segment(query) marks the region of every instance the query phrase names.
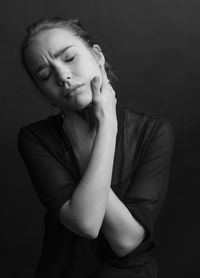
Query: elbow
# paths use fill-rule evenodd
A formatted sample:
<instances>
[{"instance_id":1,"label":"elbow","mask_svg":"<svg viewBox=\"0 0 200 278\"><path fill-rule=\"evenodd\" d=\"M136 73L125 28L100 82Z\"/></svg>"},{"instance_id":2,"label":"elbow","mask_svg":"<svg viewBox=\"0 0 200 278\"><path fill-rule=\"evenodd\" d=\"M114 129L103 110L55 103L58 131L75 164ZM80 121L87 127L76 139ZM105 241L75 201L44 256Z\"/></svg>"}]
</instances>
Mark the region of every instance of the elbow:
<instances>
[{"instance_id":1,"label":"elbow","mask_svg":"<svg viewBox=\"0 0 200 278\"><path fill-rule=\"evenodd\" d=\"M82 231L84 236L85 237L89 239L96 239L98 237L100 230L101 227L100 224L93 221L89 221L89 224L87 220L87 222L82 223L81 228Z\"/></svg>"},{"instance_id":2,"label":"elbow","mask_svg":"<svg viewBox=\"0 0 200 278\"><path fill-rule=\"evenodd\" d=\"M99 232L96 228L95 230L93 226L92 228L90 227L86 227L88 228L84 228L80 229L82 230L82 236L88 239L93 240L97 238L99 233Z\"/></svg>"},{"instance_id":3,"label":"elbow","mask_svg":"<svg viewBox=\"0 0 200 278\"><path fill-rule=\"evenodd\" d=\"M101 223L98 222L93 220L88 220L88 219L84 221L79 221L79 225L80 229L81 230L84 237L92 240L97 238L99 234L101 227Z\"/></svg>"},{"instance_id":4,"label":"elbow","mask_svg":"<svg viewBox=\"0 0 200 278\"><path fill-rule=\"evenodd\" d=\"M75 234L83 237L89 239L96 239L98 236L100 228L96 223L87 223L90 221L82 221L84 220L79 218L81 217L73 217L73 213L71 213L69 206L69 201L60 209L59 214L59 221L61 225L65 228L69 230Z\"/></svg>"},{"instance_id":5,"label":"elbow","mask_svg":"<svg viewBox=\"0 0 200 278\"><path fill-rule=\"evenodd\" d=\"M75 234L85 238L88 239L92 240L97 238L99 233L99 230L94 228L96 227L93 225L86 225L86 223L78 223L74 221L66 221L66 219L60 218L60 222L63 227L69 230Z\"/></svg>"},{"instance_id":6,"label":"elbow","mask_svg":"<svg viewBox=\"0 0 200 278\"><path fill-rule=\"evenodd\" d=\"M141 231L141 232L136 235L135 234L133 239L128 239L124 240L124 242L120 244L120 246L114 250L116 255L119 257L123 257L129 254L135 250L140 244L144 239L145 235L145 232L143 228Z\"/></svg>"},{"instance_id":7,"label":"elbow","mask_svg":"<svg viewBox=\"0 0 200 278\"><path fill-rule=\"evenodd\" d=\"M73 229L74 233L75 233L87 239L93 240L97 238L99 233L99 230L95 228L95 226L94 225L90 226L85 224L80 225L80 222L79 225L78 224L74 230Z\"/></svg>"},{"instance_id":8,"label":"elbow","mask_svg":"<svg viewBox=\"0 0 200 278\"><path fill-rule=\"evenodd\" d=\"M85 227L77 225L70 226L63 222L60 222L63 227L69 230L75 234L85 238L88 239L92 240L97 238L99 233L100 232L96 232L98 231L92 228Z\"/></svg>"},{"instance_id":9,"label":"elbow","mask_svg":"<svg viewBox=\"0 0 200 278\"><path fill-rule=\"evenodd\" d=\"M120 246L115 250L115 254L119 257L122 257L126 256L132 252L139 246L140 242L136 241L132 241L134 242L129 242L129 244L124 244Z\"/></svg>"}]
</instances>

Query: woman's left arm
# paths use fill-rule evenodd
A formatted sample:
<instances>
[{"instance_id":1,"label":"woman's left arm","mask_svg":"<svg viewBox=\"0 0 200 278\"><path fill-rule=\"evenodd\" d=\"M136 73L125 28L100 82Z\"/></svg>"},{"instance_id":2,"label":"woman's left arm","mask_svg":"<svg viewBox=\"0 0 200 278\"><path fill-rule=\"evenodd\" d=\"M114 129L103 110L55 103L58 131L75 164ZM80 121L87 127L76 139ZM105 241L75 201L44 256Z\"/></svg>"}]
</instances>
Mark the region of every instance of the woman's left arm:
<instances>
[{"instance_id":1,"label":"woman's left arm","mask_svg":"<svg viewBox=\"0 0 200 278\"><path fill-rule=\"evenodd\" d=\"M147 237L151 236L153 229L154 223L163 205L167 190L170 172L170 164L172 156L174 141L174 134L173 129L170 123L166 118L160 117L152 133L149 142L146 146L143 156L135 172L130 185L126 194L121 201L111 189L108 200L107 207L101 229L109 244L118 257L122 257L130 253Z\"/></svg>"}]
</instances>

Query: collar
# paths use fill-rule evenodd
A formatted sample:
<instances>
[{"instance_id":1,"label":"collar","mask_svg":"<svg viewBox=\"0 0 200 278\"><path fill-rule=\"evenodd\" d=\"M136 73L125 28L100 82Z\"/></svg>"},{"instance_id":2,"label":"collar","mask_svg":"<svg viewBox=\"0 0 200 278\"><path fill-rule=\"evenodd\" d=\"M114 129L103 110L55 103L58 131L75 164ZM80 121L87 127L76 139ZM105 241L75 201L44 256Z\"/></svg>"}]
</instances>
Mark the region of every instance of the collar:
<instances>
[{"instance_id":1,"label":"collar","mask_svg":"<svg viewBox=\"0 0 200 278\"><path fill-rule=\"evenodd\" d=\"M117 145L123 129L123 127L125 116L125 108L123 104L119 104L117 101L116 108L116 112L118 124L118 129L116 141L116 145ZM64 132L63 129L63 120L62 111L55 115L57 124L58 124L58 131L59 133L63 138L67 148L72 148L71 144L68 138Z\"/></svg>"}]
</instances>

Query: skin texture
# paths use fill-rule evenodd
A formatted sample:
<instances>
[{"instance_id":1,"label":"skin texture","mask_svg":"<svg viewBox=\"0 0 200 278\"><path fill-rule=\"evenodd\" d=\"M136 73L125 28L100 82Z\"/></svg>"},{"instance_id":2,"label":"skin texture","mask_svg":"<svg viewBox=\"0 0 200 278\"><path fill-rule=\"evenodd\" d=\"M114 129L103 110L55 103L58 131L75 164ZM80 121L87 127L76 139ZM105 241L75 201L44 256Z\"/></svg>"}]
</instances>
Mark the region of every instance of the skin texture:
<instances>
[{"instance_id":1,"label":"skin texture","mask_svg":"<svg viewBox=\"0 0 200 278\"><path fill-rule=\"evenodd\" d=\"M127 254L137 247L144 237L144 229L133 217L127 209L110 188L114 157L117 131L116 102L115 93L108 81L104 66L105 62L104 56L99 46L95 45L90 49L83 41L69 31L60 28L43 31L34 38L26 52L26 59L30 71L37 83L43 95L52 103L61 108L65 115L63 123L63 128L70 140L74 150L82 177L80 182L74 191L71 199L64 204L60 210L60 222L69 229L75 233L88 238L96 238L101 228L111 247L118 256L123 256ZM75 93L72 97L68 98L63 97L65 90L75 84L84 84ZM67 47L70 47L59 56L54 54ZM45 67L41 71L37 71L39 67L45 64ZM97 79L93 79L96 75Z\"/></svg>"}]
</instances>

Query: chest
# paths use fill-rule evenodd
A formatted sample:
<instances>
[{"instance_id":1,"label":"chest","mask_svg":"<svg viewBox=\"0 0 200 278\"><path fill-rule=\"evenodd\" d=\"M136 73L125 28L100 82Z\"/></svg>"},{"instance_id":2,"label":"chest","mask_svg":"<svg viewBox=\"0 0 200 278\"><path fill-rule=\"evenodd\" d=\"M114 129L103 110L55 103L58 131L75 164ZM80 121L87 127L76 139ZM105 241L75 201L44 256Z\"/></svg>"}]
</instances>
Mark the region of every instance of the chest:
<instances>
[{"instance_id":1,"label":"chest","mask_svg":"<svg viewBox=\"0 0 200 278\"><path fill-rule=\"evenodd\" d=\"M90 157L93 146L95 139L95 134L93 133L94 134L83 132L85 133L81 132L75 139L73 137L73 139L69 137L69 138L74 156L76 160L78 168L81 175L82 176L84 172L87 167Z\"/></svg>"},{"instance_id":2,"label":"chest","mask_svg":"<svg viewBox=\"0 0 200 278\"><path fill-rule=\"evenodd\" d=\"M93 142L84 142L84 145L83 143L78 146L72 146L74 155L76 159L81 176L82 176L84 172L87 167L90 157L90 156L92 149Z\"/></svg>"},{"instance_id":3,"label":"chest","mask_svg":"<svg viewBox=\"0 0 200 278\"><path fill-rule=\"evenodd\" d=\"M93 145L96 135L96 130L91 130L86 126L84 122L80 121L82 122L79 122L79 125L71 126L73 125L69 126L63 125L63 129L65 134L70 142L75 159L76 159L77 165L82 176L87 166L89 160Z\"/></svg>"}]
</instances>

